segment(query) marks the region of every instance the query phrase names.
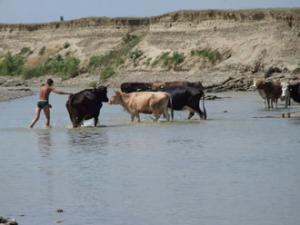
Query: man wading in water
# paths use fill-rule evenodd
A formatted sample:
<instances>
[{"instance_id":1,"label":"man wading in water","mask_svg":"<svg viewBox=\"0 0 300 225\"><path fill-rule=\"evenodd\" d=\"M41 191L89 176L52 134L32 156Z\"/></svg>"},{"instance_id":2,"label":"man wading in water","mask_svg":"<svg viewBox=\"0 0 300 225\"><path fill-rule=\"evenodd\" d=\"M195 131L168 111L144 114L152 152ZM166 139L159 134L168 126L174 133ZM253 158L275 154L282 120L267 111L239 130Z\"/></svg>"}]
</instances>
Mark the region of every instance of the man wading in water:
<instances>
[{"instance_id":1,"label":"man wading in water","mask_svg":"<svg viewBox=\"0 0 300 225\"><path fill-rule=\"evenodd\" d=\"M31 124L30 123L30 128L32 128L39 119L41 111L42 110L43 110L46 118L46 126L49 127L50 127L50 110L51 106L49 103L49 96L51 92L53 92L57 94L66 95L70 95L71 93L64 92L56 90L55 89L53 86L53 82L54 83L52 79L48 79L46 82L46 84L44 84L40 87L39 98L40 99L37 103L37 106L35 110L35 115L33 120Z\"/></svg>"}]
</instances>

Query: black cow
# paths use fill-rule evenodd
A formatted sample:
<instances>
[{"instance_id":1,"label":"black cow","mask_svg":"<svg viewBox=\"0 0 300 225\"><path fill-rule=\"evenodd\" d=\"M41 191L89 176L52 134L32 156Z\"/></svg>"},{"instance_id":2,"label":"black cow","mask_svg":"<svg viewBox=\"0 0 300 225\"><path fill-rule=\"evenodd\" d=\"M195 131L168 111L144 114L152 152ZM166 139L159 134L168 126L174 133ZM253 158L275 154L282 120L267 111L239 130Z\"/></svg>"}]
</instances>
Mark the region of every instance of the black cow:
<instances>
[{"instance_id":1,"label":"black cow","mask_svg":"<svg viewBox=\"0 0 300 225\"><path fill-rule=\"evenodd\" d=\"M181 81L171 81L167 82L154 82L152 85L152 89L154 90L158 88L171 87L182 86L195 88L199 90L200 91L204 91L204 88L201 82L197 82Z\"/></svg>"},{"instance_id":2,"label":"black cow","mask_svg":"<svg viewBox=\"0 0 300 225\"><path fill-rule=\"evenodd\" d=\"M92 89L86 89L74 94L70 95L68 101L66 102L66 106L69 113L70 118L74 128L76 127L80 127L82 124L83 120L87 120L93 118L94 118L94 125L97 126L99 114L100 114L100 110L102 106L102 102L108 102L107 92L107 88L103 86L99 86L99 87Z\"/></svg>"},{"instance_id":3,"label":"black cow","mask_svg":"<svg viewBox=\"0 0 300 225\"><path fill-rule=\"evenodd\" d=\"M188 118L189 119L191 119L196 112L202 120L207 118L207 116L204 101L204 92L199 90L198 88L189 87L185 86L175 86L171 85L173 86L167 86L158 88L157 91L164 91L170 94L172 103L168 105L172 108L171 117L173 120L173 110L182 110L186 109L190 111ZM199 104L202 97L203 99L203 113L201 110Z\"/></svg>"},{"instance_id":4,"label":"black cow","mask_svg":"<svg viewBox=\"0 0 300 225\"><path fill-rule=\"evenodd\" d=\"M296 102L300 103L300 82L293 84L288 84L286 83L282 85L282 97L286 99L286 102L285 107L289 107L287 106L290 105L290 98L291 98Z\"/></svg>"},{"instance_id":5,"label":"black cow","mask_svg":"<svg viewBox=\"0 0 300 225\"><path fill-rule=\"evenodd\" d=\"M152 83L140 82L124 82L126 83L122 83L120 87L122 92L128 93L135 92L146 91L150 91L152 86Z\"/></svg>"}]
</instances>

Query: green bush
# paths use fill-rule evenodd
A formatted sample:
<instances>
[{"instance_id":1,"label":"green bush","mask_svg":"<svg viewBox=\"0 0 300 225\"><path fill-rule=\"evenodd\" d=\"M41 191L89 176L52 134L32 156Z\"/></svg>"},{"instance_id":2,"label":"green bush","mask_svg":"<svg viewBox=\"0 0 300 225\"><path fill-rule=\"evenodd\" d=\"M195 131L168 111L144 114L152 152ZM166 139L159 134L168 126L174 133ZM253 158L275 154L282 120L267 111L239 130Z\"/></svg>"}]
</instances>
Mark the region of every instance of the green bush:
<instances>
[{"instance_id":1,"label":"green bush","mask_svg":"<svg viewBox=\"0 0 300 225\"><path fill-rule=\"evenodd\" d=\"M70 47L70 43L69 42L65 42L63 46L65 49Z\"/></svg>"},{"instance_id":2,"label":"green bush","mask_svg":"<svg viewBox=\"0 0 300 225\"><path fill-rule=\"evenodd\" d=\"M184 55L182 53L174 52L173 53L172 57L168 60L172 63L171 64L177 65L183 62L184 60Z\"/></svg>"},{"instance_id":3,"label":"green bush","mask_svg":"<svg viewBox=\"0 0 300 225\"><path fill-rule=\"evenodd\" d=\"M106 80L107 79L113 75L115 74L115 72L113 68L109 67L105 68L102 72L101 70L100 78L103 80Z\"/></svg>"},{"instance_id":4,"label":"green bush","mask_svg":"<svg viewBox=\"0 0 300 225\"><path fill-rule=\"evenodd\" d=\"M42 76L46 74L45 67L43 65L39 65L39 66L32 68L24 68L22 72L23 76L25 79L29 79L33 77L38 77Z\"/></svg>"},{"instance_id":5,"label":"green bush","mask_svg":"<svg viewBox=\"0 0 300 225\"><path fill-rule=\"evenodd\" d=\"M135 61L137 59L143 55L143 52L140 50L136 49L135 51L130 52L130 55L129 55L131 59Z\"/></svg>"},{"instance_id":6,"label":"green bush","mask_svg":"<svg viewBox=\"0 0 300 225\"><path fill-rule=\"evenodd\" d=\"M46 73L57 74L63 76L64 78L68 78L73 77L78 74L79 68L80 60L74 57L68 57L64 58L60 55L55 56L57 57L51 58L44 64L45 70Z\"/></svg>"},{"instance_id":7,"label":"green bush","mask_svg":"<svg viewBox=\"0 0 300 225\"><path fill-rule=\"evenodd\" d=\"M8 52L4 57L4 58L0 63L0 75L20 75L22 72L23 66L25 62L24 57L19 54L13 55L12 56L11 52Z\"/></svg>"},{"instance_id":8,"label":"green bush","mask_svg":"<svg viewBox=\"0 0 300 225\"><path fill-rule=\"evenodd\" d=\"M159 56L158 56L152 64L153 67L157 65L158 63L162 62L163 64L163 66L168 66L175 65L175 66L183 62L185 58L183 53L179 53L175 51L171 56L170 53L171 52L164 52Z\"/></svg>"},{"instance_id":9,"label":"green bush","mask_svg":"<svg viewBox=\"0 0 300 225\"><path fill-rule=\"evenodd\" d=\"M39 54L40 55L44 55L45 51L46 51L46 47L44 46L40 49Z\"/></svg>"},{"instance_id":10,"label":"green bush","mask_svg":"<svg viewBox=\"0 0 300 225\"><path fill-rule=\"evenodd\" d=\"M68 57L64 58L60 55L48 59L46 63L37 66L33 68L24 68L22 73L25 79L26 78L27 79L33 77L37 77L48 74L55 74L60 76L65 79L67 79L73 77L77 75L79 71L79 68L80 60L74 57Z\"/></svg>"},{"instance_id":11,"label":"green bush","mask_svg":"<svg viewBox=\"0 0 300 225\"><path fill-rule=\"evenodd\" d=\"M205 49L201 50L192 50L191 53L192 56L195 56L207 58L210 62L214 63L218 60L221 59L221 54L216 50L213 51L209 49Z\"/></svg>"},{"instance_id":12,"label":"green bush","mask_svg":"<svg viewBox=\"0 0 300 225\"><path fill-rule=\"evenodd\" d=\"M32 54L34 52L28 47L23 47L20 51L19 55L25 56L28 55Z\"/></svg>"}]
</instances>

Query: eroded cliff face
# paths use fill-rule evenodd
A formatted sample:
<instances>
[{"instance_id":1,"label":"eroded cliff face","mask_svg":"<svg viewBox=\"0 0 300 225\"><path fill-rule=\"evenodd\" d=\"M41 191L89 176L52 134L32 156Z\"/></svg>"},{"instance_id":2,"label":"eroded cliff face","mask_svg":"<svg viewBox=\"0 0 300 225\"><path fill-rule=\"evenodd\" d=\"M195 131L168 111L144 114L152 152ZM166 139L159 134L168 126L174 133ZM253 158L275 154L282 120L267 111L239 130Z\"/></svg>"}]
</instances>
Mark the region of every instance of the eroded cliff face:
<instances>
[{"instance_id":1,"label":"eroded cliff face","mask_svg":"<svg viewBox=\"0 0 300 225\"><path fill-rule=\"evenodd\" d=\"M26 66L33 67L44 62L49 58L58 54L75 56L81 60L81 67L86 68L92 56L105 54L121 45L124 38L128 33L141 37L140 42L131 51L139 52L138 58L129 57L117 70L117 74L110 78L111 82L153 80L169 80L180 79L201 80L208 85L225 80L229 77L250 77L264 75L271 67L278 67L283 75L299 75L300 67L300 17L296 10L256 10L232 11L206 10L208 11L181 11L148 18L85 18L71 21L42 24L21 24L13 25L4 24L0 25L0 57L9 52L16 53L25 47L29 47L34 52L27 58ZM167 52L172 55L175 51L184 57L183 61L167 64L160 60L162 55ZM217 53L216 59L212 60L198 53L204 50ZM44 54L39 54L44 46L46 50ZM63 47L66 42L71 45L67 48Z\"/></svg>"}]
</instances>

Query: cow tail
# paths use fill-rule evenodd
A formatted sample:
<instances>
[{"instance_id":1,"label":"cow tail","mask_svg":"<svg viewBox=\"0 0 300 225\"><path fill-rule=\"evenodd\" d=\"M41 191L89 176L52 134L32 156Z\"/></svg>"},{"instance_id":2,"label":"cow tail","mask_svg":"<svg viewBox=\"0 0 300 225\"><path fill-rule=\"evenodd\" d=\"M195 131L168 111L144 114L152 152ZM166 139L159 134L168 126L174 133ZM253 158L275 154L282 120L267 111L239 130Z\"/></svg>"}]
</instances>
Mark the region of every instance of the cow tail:
<instances>
[{"instance_id":1,"label":"cow tail","mask_svg":"<svg viewBox=\"0 0 300 225\"><path fill-rule=\"evenodd\" d=\"M175 119L174 118L174 114L173 110L174 112L173 107L172 97L169 93L169 100L171 111L171 120Z\"/></svg>"},{"instance_id":2,"label":"cow tail","mask_svg":"<svg viewBox=\"0 0 300 225\"><path fill-rule=\"evenodd\" d=\"M205 121L207 118L207 114L205 106L205 94L203 90L203 100L202 104L204 117Z\"/></svg>"}]
</instances>

